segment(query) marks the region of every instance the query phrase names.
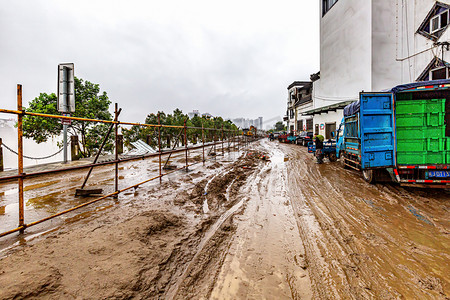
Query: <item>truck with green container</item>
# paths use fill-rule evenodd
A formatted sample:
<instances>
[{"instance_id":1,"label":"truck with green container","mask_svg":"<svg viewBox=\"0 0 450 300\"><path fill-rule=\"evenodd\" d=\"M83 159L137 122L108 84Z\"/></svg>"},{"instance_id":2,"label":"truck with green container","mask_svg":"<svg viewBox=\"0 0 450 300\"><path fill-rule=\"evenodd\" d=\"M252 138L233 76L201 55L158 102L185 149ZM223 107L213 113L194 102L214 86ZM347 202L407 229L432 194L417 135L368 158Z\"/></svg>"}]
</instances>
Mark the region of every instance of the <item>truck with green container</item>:
<instances>
[{"instance_id":1,"label":"truck with green container","mask_svg":"<svg viewBox=\"0 0 450 300\"><path fill-rule=\"evenodd\" d=\"M436 80L432 81L412 83L398 86L386 92L372 93L362 92L358 101L347 106L344 110L344 117L337 132L337 146L336 153L344 167L361 170L366 181L370 182L391 180L402 185L421 187L450 187L450 128L446 127L450 119L450 80Z\"/></svg>"}]
</instances>

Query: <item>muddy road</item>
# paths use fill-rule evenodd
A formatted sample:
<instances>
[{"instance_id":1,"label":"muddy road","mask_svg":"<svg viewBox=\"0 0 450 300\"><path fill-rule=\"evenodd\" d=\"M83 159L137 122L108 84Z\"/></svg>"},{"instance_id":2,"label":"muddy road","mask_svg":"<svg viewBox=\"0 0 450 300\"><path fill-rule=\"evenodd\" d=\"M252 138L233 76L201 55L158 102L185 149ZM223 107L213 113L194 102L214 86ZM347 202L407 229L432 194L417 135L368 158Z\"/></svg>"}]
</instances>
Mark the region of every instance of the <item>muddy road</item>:
<instances>
[{"instance_id":1,"label":"muddy road","mask_svg":"<svg viewBox=\"0 0 450 300\"><path fill-rule=\"evenodd\" d=\"M449 193L442 190L405 189L395 185L384 184L368 185L357 172L342 169L338 163L316 164L304 147L260 140L231 158L226 156L192 168L188 174L173 174L159 183L144 185L114 201L108 200L89 209L72 215L38 237L17 243L5 251L0 263L0 299L41 298L87 299L95 298L180 299L447 299L450 295ZM142 164L121 170L125 179L137 172L153 170L152 166Z\"/></svg>"}]
</instances>

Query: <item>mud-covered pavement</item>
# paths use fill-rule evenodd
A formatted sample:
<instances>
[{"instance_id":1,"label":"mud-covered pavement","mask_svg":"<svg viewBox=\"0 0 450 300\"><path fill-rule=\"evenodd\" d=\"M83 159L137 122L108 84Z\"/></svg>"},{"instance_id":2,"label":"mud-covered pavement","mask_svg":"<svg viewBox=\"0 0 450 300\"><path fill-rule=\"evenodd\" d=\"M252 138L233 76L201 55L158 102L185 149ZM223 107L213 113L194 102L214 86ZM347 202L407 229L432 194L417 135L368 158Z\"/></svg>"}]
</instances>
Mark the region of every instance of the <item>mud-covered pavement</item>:
<instances>
[{"instance_id":1,"label":"mud-covered pavement","mask_svg":"<svg viewBox=\"0 0 450 300\"><path fill-rule=\"evenodd\" d=\"M163 179L163 183L144 185L120 197L118 201L108 200L88 210L76 214L38 238L8 249L0 261L0 298L60 298L69 299L108 298L169 299L442 299L450 297L449 193L442 190L414 190L387 184L368 185L357 172L342 169L338 163L316 164L304 147L260 140L234 160L226 157L194 167L188 174L175 174ZM271 161L263 159L266 154ZM125 179L129 175L123 170Z\"/></svg>"}]
</instances>

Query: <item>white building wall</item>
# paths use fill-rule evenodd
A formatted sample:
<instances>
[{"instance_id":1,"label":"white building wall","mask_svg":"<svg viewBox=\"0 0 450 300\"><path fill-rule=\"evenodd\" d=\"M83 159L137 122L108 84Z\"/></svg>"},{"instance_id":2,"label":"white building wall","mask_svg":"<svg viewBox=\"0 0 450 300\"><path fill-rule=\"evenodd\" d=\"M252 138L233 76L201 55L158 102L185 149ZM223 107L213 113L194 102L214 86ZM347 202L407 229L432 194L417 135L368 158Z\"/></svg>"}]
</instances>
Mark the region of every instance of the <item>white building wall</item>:
<instances>
[{"instance_id":1,"label":"white building wall","mask_svg":"<svg viewBox=\"0 0 450 300\"><path fill-rule=\"evenodd\" d=\"M371 41L371 14L372 8L371 1L351 0L342 0L337 2L325 16L321 17L320 28L321 26L320 39L320 80L314 82L313 96L316 108L325 106L348 100L357 98L361 90L370 90L371 84L371 56L372 52Z\"/></svg>"},{"instance_id":2,"label":"white building wall","mask_svg":"<svg viewBox=\"0 0 450 300\"><path fill-rule=\"evenodd\" d=\"M297 120L302 120L303 125L307 124L306 123L306 120L314 118L311 116L304 116L301 114L314 108L313 102L310 102L310 103L303 105L300 106L297 110ZM298 128L298 132L304 131L303 128Z\"/></svg>"},{"instance_id":3,"label":"white building wall","mask_svg":"<svg viewBox=\"0 0 450 300\"><path fill-rule=\"evenodd\" d=\"M413 1L405 0L340 0L321 18L320 49L320 79L313 83L313 90L314 108L322 107L348 100L357 100L361 91L382 91L404 83L414 82L429 64L435 55L450 63L450 55L449 51L440 52L441 48L436 48L417 55L416 54L432 47L434 42L416 32L436 2L432 0L417 0ZM334 112L314 116L314 124L322 124L335 121L339 124L343 111ZM440 37L439 41L450 41L450 27ZM450 4L450 0L439 0L443 3ZM409 56L414 56L408 59L403 59Z\"/></svg>"},{"instance_id":4,"label":"white building wall","mask_svg":"<svg viewBox=\"0 0 450 300\"><path fill-rule=\"evenodd\" d=\"M430 0L405 1L399 0L378 0L372 2L372 82L371 91L379 91L391 88L397 85L416 81L419 76L433 59L434 55L431 50L425 52L421 54L414 55L432 47L434 42L420 34L416 33L418 29L433 6L436 1ZM448 41L450 37L449 29L447 29L438 41ZM444 52L444 60L449 61L450 57L448 52ZM440 47L434 51L434 53L441 57ZM442 3L450 4L450 0L441 0ZM409 55L414 57L406 59Z\"/></svg>"},{"instance_id":5,"label":"white building wall","mask_svg":"<svg viewBox=\"0 0 450 300\"><path fill-rule=\"evenodd\" d=\"M316 133L314 127L315 129L316 124L320 125L319 126L319 134L323 135L325 138L325 124L328 123L336 123L336 128L339 128L343 115L343 109L339 109L335 112L331 112L314 115L314 126L313 130L314 134Z\"/></svg>"}]
</instances>

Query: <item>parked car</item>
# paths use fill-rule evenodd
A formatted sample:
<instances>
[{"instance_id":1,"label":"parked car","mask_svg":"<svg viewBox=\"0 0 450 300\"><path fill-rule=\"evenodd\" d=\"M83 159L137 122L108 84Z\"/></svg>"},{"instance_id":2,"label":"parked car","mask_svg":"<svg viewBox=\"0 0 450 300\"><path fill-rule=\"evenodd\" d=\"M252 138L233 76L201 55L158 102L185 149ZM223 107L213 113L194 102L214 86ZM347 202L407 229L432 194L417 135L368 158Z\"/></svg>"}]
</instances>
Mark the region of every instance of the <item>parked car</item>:
<instances>
[{"instance_id":1,"label":"parked car","mask_svg":"<svg viewBox=\"0 0 450 300\"><path fill-rule=\"evenodd\" d=\"M300 132L300 133L297 137L296 143L299 145L307 146L310 141L312 141L313 136L313 132L309 132L303 131L304 132Z\"/></svg>"},{"instance_id":2,"label":"parked car","mask_svg":"<svg viewBox=\"0 0 450 300\"><path fill-rule=\"evenodd\" d=\"M296 143L296 140L297 136L293 135L288 135L286 141L288 143Z\"/></svg>"},{"instance_id":3,"label":"parked car","mask_svg":"<svg viewBox=\"0 0 450 300\"><path fill-rule=\"evenodd\" d=\"M289 134L286 132L280 132L280 135L279 133L278 138L279 142L283 142L285 143L287 142L287 138Z\"/></svg>"}]
</instances>

